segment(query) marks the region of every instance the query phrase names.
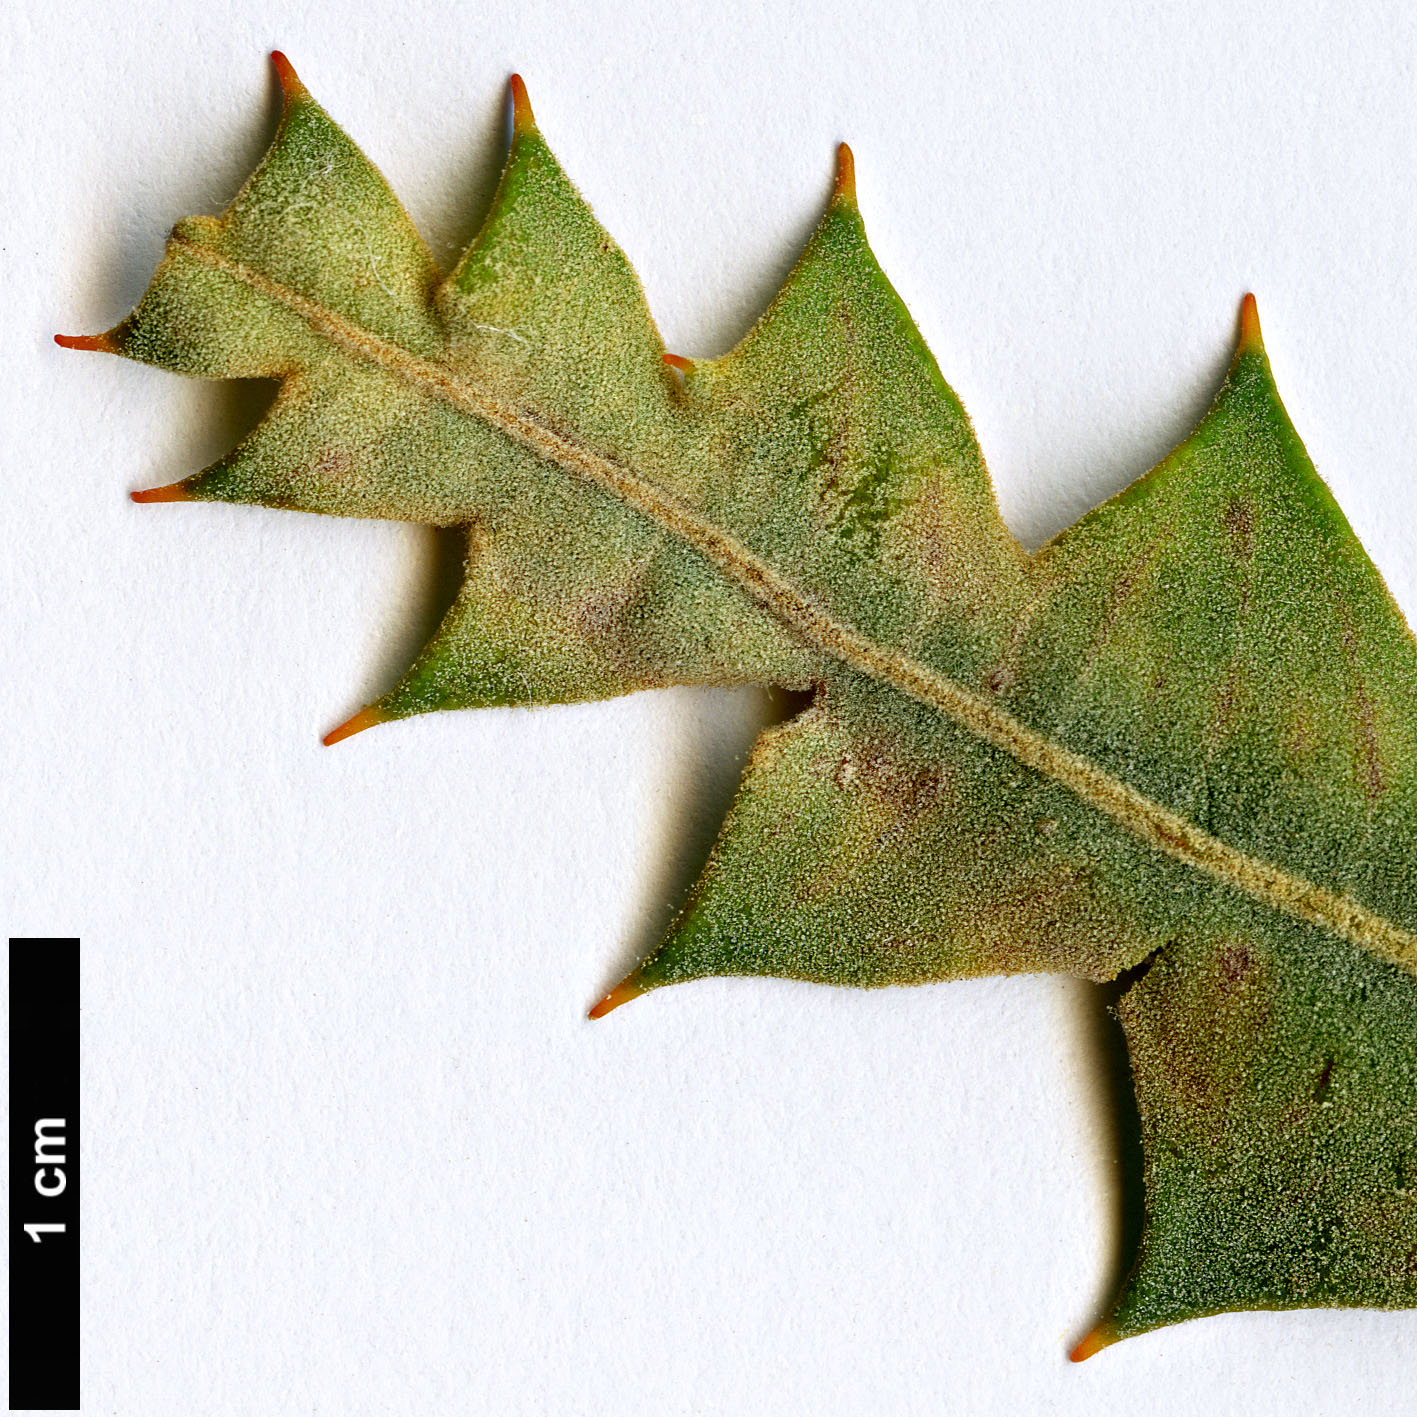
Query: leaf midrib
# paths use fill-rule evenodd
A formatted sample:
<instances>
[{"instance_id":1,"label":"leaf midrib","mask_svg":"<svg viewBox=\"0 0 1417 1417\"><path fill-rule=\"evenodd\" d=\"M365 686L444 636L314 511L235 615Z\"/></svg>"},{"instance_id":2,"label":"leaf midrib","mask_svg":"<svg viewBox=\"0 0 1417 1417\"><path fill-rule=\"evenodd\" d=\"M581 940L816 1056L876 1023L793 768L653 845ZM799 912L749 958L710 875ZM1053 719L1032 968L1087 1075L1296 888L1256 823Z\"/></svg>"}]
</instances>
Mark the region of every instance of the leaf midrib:
<instances>
[{"instance_id":1,"label":"leaf midrib","mask_svg":"<svg viewBox=\"0 0 1417 1417\"><path fill-rule=\"evenodd\" d=\"M850 668L944 714L982 740L1061 785L1154 848L1275 909L1321 927L1417 975L1417 937L1359 902L1233 847L1083 757L1027 727L995 703L902 652L881 645L834 616L731 535L684 506L628 466L593 451L433 362L380 337L253 269L183 237L171 239L186 254L281 303L341 350L378 366L416 388L478 418L529 450L636 510L684 542L807 641Z\"/></svg>"}]
</instances>

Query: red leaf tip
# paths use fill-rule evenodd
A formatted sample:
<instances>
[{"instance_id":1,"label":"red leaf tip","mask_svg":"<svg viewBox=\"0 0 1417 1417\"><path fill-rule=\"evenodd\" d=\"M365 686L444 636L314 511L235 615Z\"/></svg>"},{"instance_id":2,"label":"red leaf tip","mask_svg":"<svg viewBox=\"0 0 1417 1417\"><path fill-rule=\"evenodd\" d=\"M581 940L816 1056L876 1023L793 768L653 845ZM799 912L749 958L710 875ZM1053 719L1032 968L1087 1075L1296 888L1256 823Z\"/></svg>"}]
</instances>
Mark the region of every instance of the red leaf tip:
<instances>
[{"instance_id":1,"label":"red leaf tip","mask_svg":"<svg viewBox=\"0 0 1417 1417\"><path fill-rule=\"evenodd\" d=\"M309 96L308 91L302 82L288 59L283 52L276 50L271 53L270 58L280 84L285 102L290 103Z\"/></svg>"},{"instance_id":2,"label":"red leaf tip","mask_svg":"<svg viewBox=\"0 0 1417 1417\"><path fill-rule=\"evenodd\" d=\"M1263 352L1263 342L1255 298L1252 293L1247 293L1243 298L1241 306L1239 352Z\"/></svg>"},{"instance_id":3,"label":"red leaf tip","mask_svg":"<svg viewBox=\"0 0 1417 1417\"><path fill-rule=\"evenodd\" d=\"M83 336L72 336L57 334L53 337L56 344L62 348L78 350L117 353L119 348L107 332L95 335Z\"/></svg>"},{"instance_id":4,"label":"red leaf tip","mask_svg":"<svg viewBox=\"0 0 1417 1417\"><path fill-rule=\"evenodd\" d=\"M689 373L694 368L694 361L686 357L665 352L662 356L663 363L683 373Z\"/></svg>"},{"instance_id":5,"label":"red leaf tip","mask_svg":"<svg viewBox=\"0 0 1417 1417\"><path fill-rule=\"evenodd\" d=\"M324 736L322 742L324 746L331 746L369 728L388 721L390 716L375 705L363 709Z\"/></svg>"},{"instance_id":6,"label":"red leaf tip","mask_svg":"<svg viewBox=\"0 0 1417 1417\"><path fill-rule=\"evenodd\" d=\"M513 119L514 131L518 133L535 131L536 123L525 84L519 74L512 74L509 83L513 107Z\"/></svg>"},{"instance_id":7,"label":"red leaf tip","mask_svg":"<svg viewBox=\"0 0 1417 1417\"><path fill-rule=\"evenodd\" d=\"M144 490L133 491L130 495L132 501L141 504L167 502L183 502L193 500L184 482L180 481L175 483Z\"/></svg>"},{"instance_id":8,"label":"red leaf tip","mask_svg":"<svg viewBox=\"0 0 1417 1417\"><path fill-rule=\"evenodd\" d=\"M590 1010L588 1016L592 1020L598 1020L615 1009L647 992L647 990L635 982L635 975L631 976L619 984Z\"/></svg>"},{"instance_id":9,"label":"red leaf tip","mask_svg":"<svg viewBox=\"0 0 1417 1417\"><path fill-rule=\"evenodd\" d=\"M849 146L844 142L838 145L834 194L836 198L852 202L856 202L856 190L854 156Z\"/></svg>"},{"instance_id":10,"label":"red leaf tip","mask_svg":"<svg viewBox=\"0 0 1417 1417\"><path fill-rule=\"evenodd\" d=\"M1070 1362L1077 1363L1085 1361L1119 1340L1119 1336L1109 1325L1101 1324L1088 1333L1074 1348L1069 1355Z\"/></svg>"}]
</instances>

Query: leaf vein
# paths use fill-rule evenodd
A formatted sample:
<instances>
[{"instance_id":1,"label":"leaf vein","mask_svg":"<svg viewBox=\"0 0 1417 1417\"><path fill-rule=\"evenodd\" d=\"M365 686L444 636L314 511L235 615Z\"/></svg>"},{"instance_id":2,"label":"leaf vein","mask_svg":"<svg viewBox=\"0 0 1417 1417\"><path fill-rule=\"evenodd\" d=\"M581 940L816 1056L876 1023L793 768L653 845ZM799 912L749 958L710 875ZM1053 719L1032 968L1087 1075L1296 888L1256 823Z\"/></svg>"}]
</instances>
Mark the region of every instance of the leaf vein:
<instances>
[{"instance_id":1,"label":"leaf vein","mask_svg":"<svg viewBox=\"0 0 1417 1417\"><path fill-rule=\"evenodd\" d=\"M678 502L632 468L600 454L542 423L532 413L490 396L443 365L395 345L254 270L184 238L172 241L188 255L280 302L342 350L382 368L416 388L482 420L529 450L631 507L691 547L808 642L854 670L944 714L988 744L1066 788L1158 850L1271 907L1333 933L1417 974L1417 937L1356 900L1237 849L1083 757L1022 723L997 705L906 654L879 644L838 618L732 536Z\"/></svg>"}]
</instances>

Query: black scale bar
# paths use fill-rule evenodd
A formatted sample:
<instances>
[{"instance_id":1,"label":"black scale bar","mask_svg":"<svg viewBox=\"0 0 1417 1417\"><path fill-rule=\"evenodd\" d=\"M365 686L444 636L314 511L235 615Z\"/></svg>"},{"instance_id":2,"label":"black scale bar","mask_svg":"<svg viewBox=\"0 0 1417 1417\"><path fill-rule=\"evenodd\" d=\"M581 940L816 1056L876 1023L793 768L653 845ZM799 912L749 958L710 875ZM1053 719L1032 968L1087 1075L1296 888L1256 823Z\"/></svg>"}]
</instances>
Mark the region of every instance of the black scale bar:
<instances>
[{"instance_id":1,"label":"black scale bar","mask_svg":"<svg viewBox=\"0 0 1417 1417\"><path fill-rule=\"evenodd\" d=\"M9 1405L11 1409L78 1410L79 1401L79 939L10 939L9 995L10 1059L9 1084Z\"/></svg>"}]
</instances>

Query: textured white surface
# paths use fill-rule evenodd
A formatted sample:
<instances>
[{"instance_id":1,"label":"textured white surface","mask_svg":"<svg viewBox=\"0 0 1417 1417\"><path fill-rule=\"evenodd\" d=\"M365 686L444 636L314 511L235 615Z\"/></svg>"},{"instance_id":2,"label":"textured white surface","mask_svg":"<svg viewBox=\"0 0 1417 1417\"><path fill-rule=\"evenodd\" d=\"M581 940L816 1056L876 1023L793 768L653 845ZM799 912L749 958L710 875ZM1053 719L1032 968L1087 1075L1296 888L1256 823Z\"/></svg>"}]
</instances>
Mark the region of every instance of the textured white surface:
<instances>
[{"instance_id":1,"label":"textured white surface","mask_svg":"<svg viewBox=\"0 0 1417 1417\"><path fill-rule=\"evenodd\" d=\"M640 270L670 349L721 353L767 302L820 213L838 139L854 144L862 206L879 256L976 422L1009 521L1033 545L1142 472L1199 418L1228 360L1240 294L1255 289L1280 387L1310 451L1410 617L1417 609L1412 233L1417 227L1417 28L1409 6L1351 3L670 5L633 0L309 4L162 0L140 7L16 0L0 15L4 497L0 921L8 932L84 937L84 1407L110 1413L895 1414L957 1412L1410 1413L1417 1313L1318 1312L1211 1318L1123 1344L1076 1368L1064 1356L1106 1297L1116 1238L1116 1155L1094 990L1050 977L855 995L777 983L713 981L656 994L593 1026L583 1012L652 942L706 849L765 705L754 695L679 691L578 708L451 715L380 728L327 752L318 735L388 686L429 628L450 569L446 543L420 529L221 507L131 505L126 491L178 478L223 450L259 412L260 397L53 347L49 335L108 327L138 296L177 216L221 207L270 138L277 101L264 54L275 45L384 171L445 261L475 229L501 161L506 74L523 72L547 138Z\"/></svg>"}]
</instances>

